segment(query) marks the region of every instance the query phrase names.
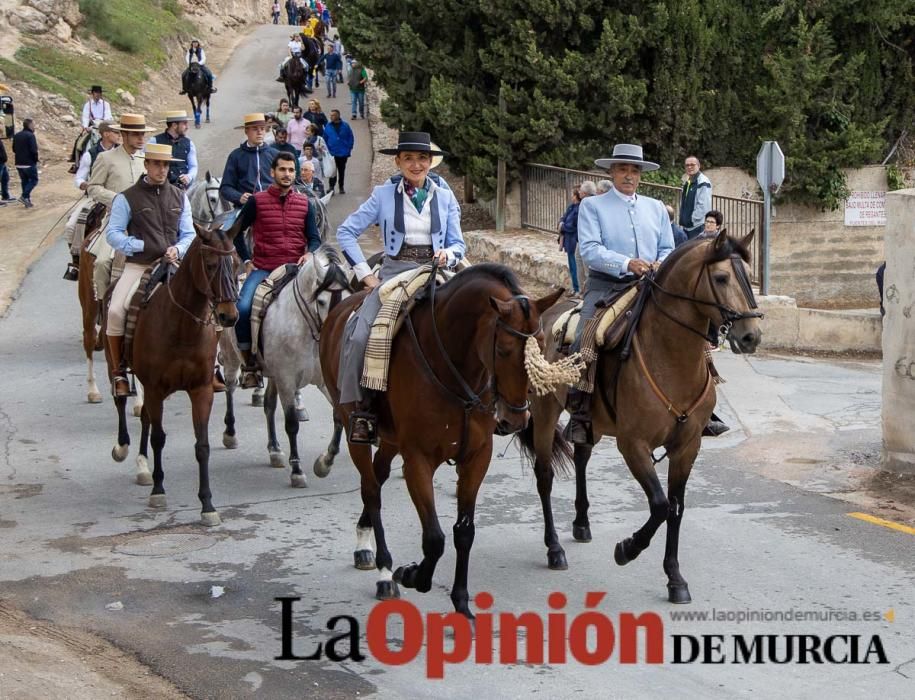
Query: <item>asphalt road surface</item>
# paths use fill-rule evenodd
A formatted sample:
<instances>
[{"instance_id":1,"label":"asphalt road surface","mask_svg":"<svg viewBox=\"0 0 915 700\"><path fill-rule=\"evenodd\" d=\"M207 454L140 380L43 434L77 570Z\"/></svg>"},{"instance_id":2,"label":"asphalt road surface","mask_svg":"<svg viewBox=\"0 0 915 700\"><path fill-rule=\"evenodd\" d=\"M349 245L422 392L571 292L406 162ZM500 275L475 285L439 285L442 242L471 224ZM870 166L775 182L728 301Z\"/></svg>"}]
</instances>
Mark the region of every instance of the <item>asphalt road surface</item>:
<instances>
[{"instance_id":1,"label":"asphalt road surface","mask_svg":"<svg viewBox=\"0 0 915 700\"><path fill-rule=\"evenodd\" d=\"M591 667L580 663L508 664L495 663L446 666L444 680L427 680L425 646L413 662L393 667L368 656L364 635L359 644L365 661L281 660L281 596L301 596L294 609L294 652L305 656L331 637L325 626L333 615L351 615L363 631L374 605L375 573L354 570L355 520L361 509L357 474L345 451L326 480L309 475L308 489L291 489L287 471L269 468L263 417L239 392L239 449L230 452L219 445L224 398L217 396L210 427L212 492L224 524L208 530L200 525L189 403L182 394L165 404L167 510L150 510L146 504L149 489L131 481L140 422L132 419L133 448L127 462L116 465L109 456L116 432L113 404L87 405L75 288L59 278L62 243L34 267L0 328L0 596L35 617L89 631L108 639L196 698L353 698L653 697L912 697L915 693L913 536L850 519L844 503L753 474L727 449L703 451L688 487L679 558L695 602L675 608L666 602L662 532L648 551L624 569L613 564L612 547L647 518L646 502L609 441L596 448L590 471L593 543L571 541L574 489L571 481L557 481L553 506L571 568L564 572L547 571L539 502L531 470L523 466L514 446L494 458L478 504L470 576L471 592L491 592L494 612L535 612L546 619L550 592L565 592L568 624L583 610L587 591L607 592L596 608L614 623L618 644L608 662ZM214 167L241 138L227 129L245 112L278 100L282 88L271 80L283 46L283 29L266 25L244 42L220 77L215 123L195 133L205 167ZM784 657L785 635L859 635L862 660L873 635L879 635L888 663L849 664L733 663L733 635L782 635L777 656ZM454 556L450 536L455 510L453 469L444 466L437 481L438 508L448 543L429 594L403 593L424 613L449 612ZM418 522L397 467L383 493L385 524L396 566L421 557ZM619 614L657 612L664 627L664 664L620 663ZM330 411L317 390L305 391L311 420L302 426L303 465L309 465L331 437ZM674 635L723 635L724 664L674 664ZM368 187L367 130L356 124L364 149L353 182L351 209ZM736 622L737 613L764 613L833 615L827 620ZM723 621L674 621L670 613L714 611ZM866 622L837 618L866 611L878 619ZM392 623L387 634L396 650L402 627ZM845 657L848 647L839 645L834 656Z\"/></svg>"}]
</instances>

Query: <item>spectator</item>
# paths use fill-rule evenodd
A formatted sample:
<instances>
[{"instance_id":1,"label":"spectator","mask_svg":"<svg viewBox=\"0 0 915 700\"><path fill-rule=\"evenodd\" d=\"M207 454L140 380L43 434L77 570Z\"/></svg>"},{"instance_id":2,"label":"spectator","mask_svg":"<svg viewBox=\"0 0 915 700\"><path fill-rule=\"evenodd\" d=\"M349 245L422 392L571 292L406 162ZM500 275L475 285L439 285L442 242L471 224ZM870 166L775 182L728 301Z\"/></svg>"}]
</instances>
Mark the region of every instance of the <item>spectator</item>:
<instances>
[{"instance_id":1,"label":"spectator","mask_svg":"<svg viewBox=\"0 0 915 700\"><path fill-rule=\"evenodd\" d=\"M275 26L279 23L279 19L281 10L279 1L275 0L272 6L272 22Z\"/></svg>"},{"instance_id":2,"label":"spectator","mask_svg":"<svg viewBox=\"0 0 915 700\"><path fill-rule=\"evenodd\" d=\"M559 235L558 240L560 249L566 252L572 286L570 297L576 300L580 298L580 289L576 257L578 238L578 212L580 201L580 187L573 188L571 201L559 222Z\"/></svg>"},{"instance_id":3,"label":"spectator","mask_svg":"<svg viewBox=\"0 0 915 700\"><path fill-rule=\"evenodd\" d=\"M316 99L311 99L308 103L308 110L303 116L317 128L317 135L321 136L328 121L326 116L321 110L320 102Z\"/></svg>"},{"instance_id":4,"label":"spectator","mask_svg":"<svg viewBox=\"0 0 915 700\"><path fill-rule=\"evenodd\" d=\"M289 121L293 116L288 99L286 98L282 98L279 103L277 111L274 116L277 122L283 127L287 127Z\"/></svg>"},{"instance_id":5,"label":"spectator","mask_svg":"<svg viewBox=\"0 0 915 700\"><path fill-rule=\"evenodd\" d=\"M297 25L297 5L295 0L287 0L286 5L287 17L289 25Z\"/></svg>"},{"instance_id":6,"label":"spectator","mask_svg":"<svg viewBox=\"0 0 915 700\"><path fill-rule=\"evenodd\" d=\"M316 125L313 124L306 127L306 140L304 145L308 144L313 147L315 156L319 159L323 159L327 155L328 151L325 139L319 134Z\"/></svg>"},{"instance_id":7,"label":"spectator","mask_svg":"<svg viewBox=\"0 0 915 700\"><path fill-rule=\"evenodd\" d=\"M575 252L576 265L579 285L579 289L583 290L588 278L588 269L581 256L580 247L577 246ZM588 197L597 196L597 187L595 183L590 181L583 181L579 187L579 201L583 200Z\"/></svg>"},{"instance_id":8,"label":"spectator","mask_svg":"<svg viewBox=\"0 0 915 700\"><path fill-rule=\"evenodd\" d=\"M669 203L666 207L671 224L674 240L675 248L686 242L688 239L685 232L675 221L676 216L674 208Z\"/></svg>"},{"instance_id":9,"label":"spectator","mask_svg":"<svg viewBox=\"0 0 915 700\"><path fill-rule=\"evenodd\" d=\"M342 71L343 65L342 58L335 45L328 44L329 49L322 60L324 60L327 92L327 98L336 97L337 76Z\"/></svg>"},{"instance_id":10,"label":"spectator","mask_svg":"<svg viewBox=\"0 0 915 700\"><path fill-rule=\"evenodd\" d=\"M302 154L299 159L299 166L302 167L307 163L311 163L314 167L314 171L320 179L324 180L323 165L320 159L315 156L315 149L313 145L306 142L303 147Z\"/></svg>"},{"instance_id":11,"label":"spectator","mask_svg":"<svg viewBox=\"0 0 915 700\"><path fill-rule=\"evenodd\" d=\"M368 77L366 71L355 58L352 62L352 70L349 77L348 84L350 90L351 100L351 119L357 119L357 110L360 118L365 118L365 93Z\"/></svg>"},{"instance_id":12,"label":"spectator","mask_svg":"<svg viewBox=\"0 0 915 700\"><path fill-rule=\"evenodd\" d=\"M16 199L10 196L9 188L8 156L2 139L0 139L0 206L5 206L7 203L16 201Z\"/></svg>"},{"instance_id":13,"label":"spectator","mask_svg":"<svg viewBox=\"0 0 915 700\"><path fill-rule=\"evenodd\" d=\"M710 181L700 170L701 164L696 156L690 156L685 159L685 178L681 194L679 223L690 239L697 237L703 231L704 223L704 213L712 209L712 186Z\"/></svg>"},{"instance_id":14,"label":"spectator","mask_svg":"<svg viewBox=\"0 0 915 700\"><path fill-rule=\"evenodd\" d=\"M704 227L699 237L716 237L720 231L723 224L723 216L721 212L716 210L708 210L704 217Z\"/></svg>"},{"instance_id":15,"label":"spectator","mask_svg":"<svg viewBox=\"0 0 915 700\"><path fill-rule=\"evenodd\" d=\"M271 172L273 160L280 154L273 148L264 144L264 138L267 126L265 115L261 113L245 114L243 125L235 128L244 129L246 140L229 155L224 169L220 192L221 196L237 208L241 208L254 193L266 190L270 185L273 178Z\"/></svg>"},{"instance_id":16,"label":"spectator","mask_svg":"<svg viewBox=\"0 0 915 700\"><path fill-rule=\"evenodd\" d=\"M279 152L287 152L291 154L295 160L296 169L295 176L297 182L300 178L299 155L298 151L288 141L288 132L284 127L280 126L275 129L275 141L272 147Z\"/></svg>"},{"instance_id":17,"label":"spectator","mask_svg":"<svg viewBox=\"0 0 915 700\"><path fill-rule=\"evenodd\" d=\"M12 147L15 158L15 163L22 185L22 192L19 201L27 208L32 208L31 194L38 183L38 167L39 157L37 141L34 132L34 123L32 119L28 118L23 120L22 129L13 136Z\"/></svg>"},{"instance_id":18,"label":"spectator","mask_svg":"<svg viewBox=\"0 0 915 700\"><path fill-rule=\"evenodd\" d=\"M300 152L304 143L307 139L307 128L312 123L303 117L302 107L296 106L293 110L293 118L289 120L286 126L288 133L289 142Z\"/></svg>"},{"instance_id":19,"label":"spectator","mask_svg":"<svg viewBox=\"0 0 915 700\"><path fill-rule=\"evenodd\" d=\"M315 176L315 170L314 165L310 162L305 162L301 168L301 177L305 190L314 194L319 198L325 196L325 190L322 181Z\"/></svg>"},{"instance_id":20,"label":"spectator","mask_svg":"<svg viewBox=\"0 0 915 700\"><path fill-rule=\"evenodd\" d=\"M596 194L599 195L603 194L611 190L613 186L612 181L605 179L597 182L596 187Z\"/></svg>"},{"instance_id":21,"label":"spectator","mask_svg":"<svg viewBox=\"0 0 915 700\"><path fill-rule=\"evenodd\" d=\"M341 119L340 111L335 109L330 112L330 122L325 130L325 140L330 154L334 157L337 173L334 177L329 178L329 185L328 190L332 191L339 181L339 194L345 194L345 172L347 161L352 151L354 144L354 137L351 127Z\"/></svg>"}]
</instances>

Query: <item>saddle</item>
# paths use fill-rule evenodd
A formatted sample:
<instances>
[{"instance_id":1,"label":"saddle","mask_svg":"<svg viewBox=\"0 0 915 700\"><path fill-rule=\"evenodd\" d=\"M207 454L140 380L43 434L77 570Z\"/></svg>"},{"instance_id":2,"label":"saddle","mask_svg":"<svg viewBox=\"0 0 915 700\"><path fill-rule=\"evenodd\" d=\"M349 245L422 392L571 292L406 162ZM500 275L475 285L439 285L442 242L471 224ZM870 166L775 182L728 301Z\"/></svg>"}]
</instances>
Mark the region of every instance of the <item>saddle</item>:
<instances>
[{"instance_id":1,"label":"saddle","mask_svg":"<svg viewBox=\"0 0 915 700\"><path fill-rule=\"evenodd\" d=\"M294 264L287 264L274 269L267 278L258 284L254 294L250 320L252 341L251 346L252 355L264 354L261 346L260 327L269 307L278 297L280 293L290 282L294 281L298 272L298 266Z\"/></svg>"},{"instance_id":2,"label":"saddle","mask_svg":"<svg viewBox=\"0 0 915 700\"><path fill-rule=\"evenodd\" d=\"M142 310L147 307L152 297L163 285L167 285L178 269L177 265L159 261L148 267L127 295L126 310L124 345L124 359L131 358L132 341L138 318Z\"/></svg>"},{"instance_id":3,"label":"saddle","mask_svg":"<svg viewBox=\"0 0 915 700\"><path fill-rule=\"evenodd\" d=\"M627 314L634 304L638 292L637 283L634 282L621 290L615 290L598 302L596 313L582 334L582 349L584 350L586 341L595 354L600 349L611 349L617 346L624 336L628 318ZM567 355L575 338L584 302L578 304L564 312L555 320L551 329L552 339L556 342L561 353Z\"/></svg>"}]
</instances>

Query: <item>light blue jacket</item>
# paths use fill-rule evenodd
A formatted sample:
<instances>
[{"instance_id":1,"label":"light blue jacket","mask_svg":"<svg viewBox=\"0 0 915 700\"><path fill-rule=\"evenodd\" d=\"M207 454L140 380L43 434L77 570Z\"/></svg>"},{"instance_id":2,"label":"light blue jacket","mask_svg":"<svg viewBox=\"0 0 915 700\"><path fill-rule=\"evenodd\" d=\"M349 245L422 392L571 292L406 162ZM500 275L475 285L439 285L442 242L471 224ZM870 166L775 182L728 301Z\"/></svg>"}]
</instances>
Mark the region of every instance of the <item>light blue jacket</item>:
<instances>
[{"instance_id":1,"label":"light blue jacket","mask_svg":"<svg viewBox=\"0 0 915 700\"><path fill-rule=\"evenodd\" d=\"M360 280L370 273L364 254L358 244L358 239L371 225L378 225L381 229L385 255L389 256L398 254L404 242L404 199L401 188L401 182L388 182L374 188L370 197L339 226L337 233L337 239L344 255ZM437 185L430 177L432 194L425 206L433 207L431 215L432 250L447 250L449 267L464 257L465 247L460 222L460 209L452 190Z\"/></svg>"},{"instance_id":2,"label":"light blue jacket","mask_svg":"<svg viewBox=\"0 0 915 700\"><path fill-rule=\"evenodd\" d=\"M633 202L629 203L614 189L603 194L586 197L579 206L578 231L580 253L589 269L611 275L619 278L629 276L628 264L631 259L638 258L649 262L662 261L674 248L673 234L668 214L662 201L637 194Z\"/></svg>"}]
</instances>

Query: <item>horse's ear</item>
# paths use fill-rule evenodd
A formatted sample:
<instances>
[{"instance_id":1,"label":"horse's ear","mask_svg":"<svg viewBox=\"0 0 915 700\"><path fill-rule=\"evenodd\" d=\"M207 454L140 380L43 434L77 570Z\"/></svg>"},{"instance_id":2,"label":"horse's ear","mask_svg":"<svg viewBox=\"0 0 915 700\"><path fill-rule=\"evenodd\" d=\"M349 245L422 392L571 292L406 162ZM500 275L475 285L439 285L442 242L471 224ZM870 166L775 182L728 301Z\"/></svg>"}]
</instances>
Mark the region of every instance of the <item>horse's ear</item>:
<instances>
[{"instance_id":1,"label":"horse's ear","mask_svg":"<svg viewBox=\"0 0 915 700\"><path fill-rule=\"evenodd\" d=\"M211 180L211 175L209 170L206 171L205 179L208 184Z\"/></svg>"},{"instance_id":2,"label":"horse's ear","mask_svg":"<svg viewBox=\"0 0 915 700\"><path fill-rule=\"evenodd\" d=\"M727 245L727 241L728 239L726 229L722 229L716 237L714 245L716 249L721 249Z\"/></svg>"},{"instance_id":3,"label":"horse's ear","mask_svg":"<svg viewBox=\"0 0 915 700\"><path fill-rule=\"evenodd\" d=\"M559 288L553 292L535 301L534 304L537 309L539 314L541 314L554 305L561 297L566 290L563 288Z\"/></svg>"},{"instance_id":4,"label":"horse's ear","mask_svg":"<svg viewBox=\"0 0 915 700\"><path fill-rule=\"evenodd\" d=\"M511 301L503 301L491 296L490 298L490 302L493 308L502 316L507 316L511 314L513 306Z\"/></svg>"},{"instance_id":5,"label":"horse's ear","mask_svg":"<svg viewBox=\"0 0 915 700\"><path fill-rule=\"evenodd\" d=\"M748 250L751 250L751 244L755 234L755 228L754 227L743 239L739 240L741 245Z\"/></svg>"}]
</instances>

